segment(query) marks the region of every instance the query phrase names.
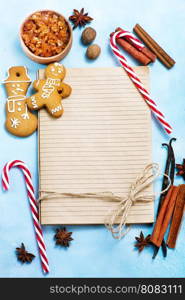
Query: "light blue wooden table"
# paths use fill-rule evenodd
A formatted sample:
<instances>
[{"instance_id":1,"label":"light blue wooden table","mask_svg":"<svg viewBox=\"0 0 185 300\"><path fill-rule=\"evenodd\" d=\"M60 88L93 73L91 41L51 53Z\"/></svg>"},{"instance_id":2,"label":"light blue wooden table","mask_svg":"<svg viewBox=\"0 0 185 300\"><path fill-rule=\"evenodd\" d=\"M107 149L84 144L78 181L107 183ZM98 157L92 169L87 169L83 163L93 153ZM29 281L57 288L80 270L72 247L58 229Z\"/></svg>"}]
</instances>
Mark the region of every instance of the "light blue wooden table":
<instances>
[{"instance_id":1,"label":"light blue wooden table","mask_svg":"<svg viewBox=\"0 0 185 300\"><path fill-rule=\"evenodd\" d=\"M82 46L80 40L81 30L75 29L73 47L69 54L63 61L66 67L108 67L118 65L109 48L109 35L117 26L121 26L128 30L132 29L137 22L143 26L172 56L177 62L173 69L168 70L157 61L151 68L151 88L152 94L170 121L174 129L173 136L178 139L174 146L177 161L180 162L185 155L185 55L184 47L185 43L185 0L153 0L149 1L127 0L95 0L91 1L85 0L75 0L71 1L51 0L42 1L38 0L27 1L23 0L10 0L0 2L1 17L0 22L0 74L1 82L5 77L8 67L15 65L24 65L28 67L30 76L34 81L36 72L41 66L28 59L21 50L18 38L19 25L25 17L32 12L39 9L53 9L62 13L67 17L71 14L73 8L80 9L84 7L94 19L91 25L97 30L97 37L96 42L102 47L102 55L94 62L88 62L84 55L86 48ZM134 248L134 237L139 234L141 230L146 234L151 232L153 226L134 226L127 236L122 241L115 241L103 226L69 226L68 230L73 231L74 240L68 250L55 246L54 237L55 227L44 227L44 237L46 242L51 271L48 276L53 277L185 277L185 223L184 221L179 237L175 251L169 249L167 259L163 258L161 250L156 260L152 261L152 253L148 248L139 255ZM0 188L0 277L43 277L36 245L24 182L19 170L13 169L11 173L11 189L5 194ZM12 137L4 128L6 95L2 85L0 91L1 98L0 105L0 139L1 143L0 152L0 167L1 171L6 162L13 159L21 159L28 164L33 175L34 185L38 188L37 159L37 133L26 139ZM168 140L155 122L153 122L153 162L159 162L163 170L166 156L165 150L161 148L161 143ZM37 255L35 259L31 265L22 265L17 261L14 250L21 242L25 243L29 251ZM161 181L156 183L156 192L160 191ZM183 179L176 179L176 184L183 183ZM137 64L129 58L130 63Z\"/></svg>"}]
</instances>

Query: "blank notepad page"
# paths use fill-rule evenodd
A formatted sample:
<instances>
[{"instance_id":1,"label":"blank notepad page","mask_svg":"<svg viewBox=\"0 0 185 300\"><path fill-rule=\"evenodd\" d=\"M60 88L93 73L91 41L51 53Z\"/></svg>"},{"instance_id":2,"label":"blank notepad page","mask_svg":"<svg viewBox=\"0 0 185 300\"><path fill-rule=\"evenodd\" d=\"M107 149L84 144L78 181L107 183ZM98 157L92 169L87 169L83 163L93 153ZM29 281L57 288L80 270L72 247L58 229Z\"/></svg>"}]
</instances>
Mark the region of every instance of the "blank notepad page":
<instances>
[{"instance_id":1,"label":"blank notepad page","mask_svg":"<svg viewBox=\"0 0 185 300\"><path fill-rule=\"evenodd\" d=\"M39 164L40 190L45 191L79 193L110 191L118 195L126 195L130 185L147 164L152 162L151 157L151 116L150 111L143 99L121 66L113 68L99 68L67 69L67 74L64 81L72 86L72 93L70 97L63 100L64 112L63 116L58 119L51 118L44 108L39 114ZM50 199L42 201L40 207L41 224L103 224L106 216L117 203L106 200L82 198L81 199L60 197L56 199ZM133 206L127 219L127 223L148 223L153 222L153 203L138 203ZM136 67L135 69L144 84L148 89L148 67ZM39 70L39 78L43 78L43 71ZM147 190L152 193L152 186Z\"/></svg>"}]
</instances>

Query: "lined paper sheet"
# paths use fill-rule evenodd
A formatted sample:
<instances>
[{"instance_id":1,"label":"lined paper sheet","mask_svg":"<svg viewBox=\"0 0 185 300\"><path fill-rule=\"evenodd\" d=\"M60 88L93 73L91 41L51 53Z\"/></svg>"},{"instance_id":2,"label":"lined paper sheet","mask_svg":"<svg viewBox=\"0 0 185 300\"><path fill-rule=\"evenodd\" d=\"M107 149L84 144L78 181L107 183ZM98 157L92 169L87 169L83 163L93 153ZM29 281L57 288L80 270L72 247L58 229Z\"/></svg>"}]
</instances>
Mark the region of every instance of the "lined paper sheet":
<instances>
[{"instance_id":1,"label":"lined paper sheet","mask_svg":"<svg viewBox=\"0 0 185 300\"><path fill-rule=\"evenodd\" d=\"M130 185L147 164L151 162L151 117L149 109L123 69L119 67L112 68L99 68L67 69L67 74L64 81L72 86L73 91L70 97L63 100L64 114L60 119L53 119L44 109L39 112L39 159L40 191L46 191L67 192L74 193L101 192L110 191L118 195L126 195ZM63 197L58 199L49 199L41 202L40 209L41 224L104 224L105 216L115 207L116 203L98 199L72 199ZM153 223L154 215L153 203L138 203L133 206L127 219L127 223ZM135 69L144 84L148 89L148 67L136 67ZM43 78L44 74L40 69L38 78ZM152 186L147 190L152 193Z\"/></svg>"}]
</instances>

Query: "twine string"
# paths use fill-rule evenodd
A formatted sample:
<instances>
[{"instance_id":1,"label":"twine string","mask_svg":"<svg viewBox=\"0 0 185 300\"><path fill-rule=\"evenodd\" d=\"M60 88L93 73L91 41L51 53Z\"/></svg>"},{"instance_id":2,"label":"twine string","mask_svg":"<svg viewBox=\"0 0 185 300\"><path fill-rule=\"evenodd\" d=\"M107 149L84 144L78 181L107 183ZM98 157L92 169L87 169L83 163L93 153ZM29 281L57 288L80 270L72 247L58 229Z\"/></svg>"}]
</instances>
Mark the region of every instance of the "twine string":
<instances>
[{"instance_id":1,"label":"twine string","mask_svg":"<svg viewBox=\"0 0 185 300\"><path fill-rule=\"evenodd\" d=\"M94 198L104 200L108 200L113 202L118 203L114 210L110 211L107 215L105 219L105 225L115 239L120 239L125 236L130 228L130 226L126 224L127 218L133 205L137 202L141 202L145 203L153 201L155 197L166 192L171 185L171 181L169 176L165 174L160 173L159 165L155 163L150 163L152 164L147 165L130 186L128 194L124 196L120 196L116 195L110 191L105 192L89 193L63 193L51 191L39 191L42 195L39 199L40 202L50 199L54 199L62 197L77 198ZM160 175L167 177L169 183L167 187L158 194L150 194L144 191L157 179Z\"/></svg>"}]
</instances>

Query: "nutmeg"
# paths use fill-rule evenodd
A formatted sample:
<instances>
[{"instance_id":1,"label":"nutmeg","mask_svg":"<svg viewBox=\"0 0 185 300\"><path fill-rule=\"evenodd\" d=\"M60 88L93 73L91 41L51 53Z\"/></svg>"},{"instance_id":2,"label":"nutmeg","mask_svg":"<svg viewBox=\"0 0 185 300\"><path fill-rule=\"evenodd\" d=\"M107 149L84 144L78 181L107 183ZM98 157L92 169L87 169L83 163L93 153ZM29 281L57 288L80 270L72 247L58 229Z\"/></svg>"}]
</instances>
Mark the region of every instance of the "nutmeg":
<instances>
[{"instance_id":1,"label":"nutmeg","mask_svg":"<svg viewBox=\"0 0 185 300\"><path fill-rule=\"evenodd\" d=\"M90 44L95 38L96 36L96 31L91 27L87 27L87 28L83 30L81 38L83 44L86 45Z\"/></svg>"},{"instance_id":2,"label":"nutmeg","mask_svg":"<svg viewBox=\"0 0 185 300\"><path fill-rule=\"evenodd\" d=\"M92 44L94 45L91 45L87 48L86 55L89 59L95 59L100 55L101 49L97 44Z\"/></svg>"}]
</instances>

